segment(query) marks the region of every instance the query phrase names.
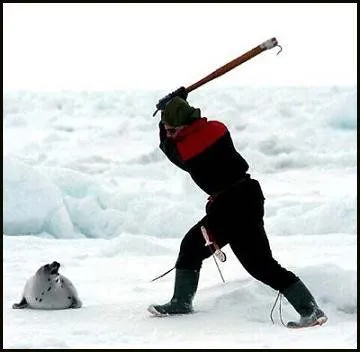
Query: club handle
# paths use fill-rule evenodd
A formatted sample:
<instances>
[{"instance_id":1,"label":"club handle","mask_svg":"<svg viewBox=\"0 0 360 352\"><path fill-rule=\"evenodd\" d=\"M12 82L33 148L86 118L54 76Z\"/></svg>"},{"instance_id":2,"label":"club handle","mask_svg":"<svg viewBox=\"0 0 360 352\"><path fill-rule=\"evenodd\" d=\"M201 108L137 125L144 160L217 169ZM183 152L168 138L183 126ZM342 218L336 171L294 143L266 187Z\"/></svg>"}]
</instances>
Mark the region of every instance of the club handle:
<instances>
[{"instance_id":1,"label":"club handle","mask_svg":"<svg viewBox=\"0 0 360 352\"><path fill-rule=\"evenodd\" d=\"M259 45L233 60L224 65L202 79L186 88L186 92L188 93L194 90L208 82L226 73L231 70L256 56L264 51L272 48L279 45L275 37L265 41Z\"/></svg>"},{"instance_id":2,"label":"club handle","mask_svg":"<svg viewBox=\"0 0 360 352\"><path fill-rule=\"evenodd\" d=\"M154 117L158 111L164 109L167 102L171 100L175 96L181 96L186 98L188 93L196 89L210 81L224 74L245 62L251 59L266 50L279 46L280 50L277 54L281 52L282 49L277 40L274 36L273 38L267 40L235 59L229 62L195 83L186 88L185 87L181 87L177 90L160 99L153 114Z\"/></svg>"}]
</instances>

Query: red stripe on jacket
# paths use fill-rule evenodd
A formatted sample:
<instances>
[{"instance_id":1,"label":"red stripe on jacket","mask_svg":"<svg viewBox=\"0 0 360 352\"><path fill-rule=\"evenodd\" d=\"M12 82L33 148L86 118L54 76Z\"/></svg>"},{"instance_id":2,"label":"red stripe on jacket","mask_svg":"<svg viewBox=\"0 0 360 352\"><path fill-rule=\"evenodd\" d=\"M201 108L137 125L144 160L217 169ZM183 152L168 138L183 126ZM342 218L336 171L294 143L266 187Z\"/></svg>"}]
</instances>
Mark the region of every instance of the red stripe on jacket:
<instances>
[{"instance_id":1,"label":"red stripe on jacket","mask_svg":"<svg viewBox=\"0 0 360 352\"><path fill-rule=\"evenodd\" d=\"M207 121L207 118L204 117L197 120L190 125L183 129L179 134L177 138L176 143L177 149L184 162L198 155L208 148L212 145L228 131L225 125L218 121Z\"/></svg>"}]
</instances>

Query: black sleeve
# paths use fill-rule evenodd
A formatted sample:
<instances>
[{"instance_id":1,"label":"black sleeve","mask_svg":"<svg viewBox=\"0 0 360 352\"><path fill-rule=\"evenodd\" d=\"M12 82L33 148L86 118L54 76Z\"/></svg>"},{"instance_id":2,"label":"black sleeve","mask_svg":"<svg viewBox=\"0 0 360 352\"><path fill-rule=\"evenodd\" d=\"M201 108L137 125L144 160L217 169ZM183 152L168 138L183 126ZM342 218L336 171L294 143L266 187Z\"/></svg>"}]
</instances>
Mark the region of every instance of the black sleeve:
<instances>
[{"instance_id":1,"label":"black sleeve","mask_svg":"<svg viewBox=\"0 0 360 352\"><path fill-rule=\"evenodd\" d=\"M185 167L184 163L179 154L177 150L176 145L172 140L166 137L166 133L165 128L162 122L159 122L159 130L160 144L159 146L161 150L162 150L169 160L177 166L181 168L186 171L187 171Z\"/></svg>"}]
</instances>

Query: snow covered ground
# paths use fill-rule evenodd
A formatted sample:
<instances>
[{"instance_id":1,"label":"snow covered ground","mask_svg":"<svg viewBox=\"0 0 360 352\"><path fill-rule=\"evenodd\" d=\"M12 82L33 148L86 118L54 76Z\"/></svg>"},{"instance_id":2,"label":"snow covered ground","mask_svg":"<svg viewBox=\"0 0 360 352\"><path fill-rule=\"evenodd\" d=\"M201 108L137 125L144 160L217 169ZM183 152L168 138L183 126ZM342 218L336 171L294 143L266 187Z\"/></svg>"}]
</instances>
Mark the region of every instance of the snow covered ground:
<instances>
[{"instance_id":1,"label":"snow covered ground","mask_svg":"<svg viewBox=\"0 0 360 352\"><path fill-rule=\"evenodd\" d=\"M265 225L274 256L281 264L301 277L330 319L324 326L292 331L282 326L278 306L273 313L274 325L269 316L278 293L249 276L234 256L228 246L224 247L228 260L220 265L225 280L224 284L211 257L203 263L197 295L194 301L195 314L168 318L151 317L145 308L152 303L165 303L172 296L174 271L154 282L149 281L174 266L182 236L203 214L207 196L193 184L188 175L170 163L158 148L158 117L151 117L158 99L169 92L162 91L60 92L4 92L3 148L3 344L4 348L159 348L232 348L236 349L315 348L357 348L357 108L356 87L273 87L256 88L232 87L216 90L204 87L190 94L189 104L201 108L204 116L226 123L239 150L249 163L252 177L260 180L265 196ZM26 280L42 265L55 260L63 264L59 271L73 282L83 303L82 309L56 311L12 310L12 304L19 301ZM284 322L298 317L292 306L282 299L282 315Z\"/></svg>"}]
</instances>

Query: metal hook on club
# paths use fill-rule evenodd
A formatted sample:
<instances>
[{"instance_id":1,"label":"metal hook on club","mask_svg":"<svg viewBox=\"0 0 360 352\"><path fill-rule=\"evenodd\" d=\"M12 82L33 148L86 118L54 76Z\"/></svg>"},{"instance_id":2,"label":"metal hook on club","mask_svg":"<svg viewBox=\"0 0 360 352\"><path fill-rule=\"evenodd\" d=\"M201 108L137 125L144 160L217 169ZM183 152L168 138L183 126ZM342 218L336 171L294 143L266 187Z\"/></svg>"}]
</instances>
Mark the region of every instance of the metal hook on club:
<instances>
[{"instance_id":1,"label":"metal hook on club","mask_svg":"<svg viewBox=\"0 0 360 352\"><path fill-rule=\"evenodd\" d=\"M283 50L281 46L278 44L275 46L280 48L281 49L277 52L276 56L277 55Z\"/></svg>"}]
</instances>

